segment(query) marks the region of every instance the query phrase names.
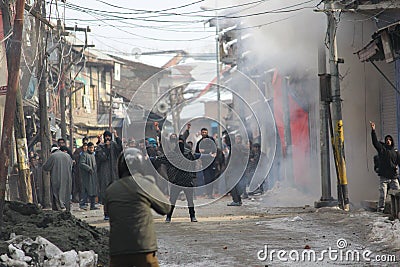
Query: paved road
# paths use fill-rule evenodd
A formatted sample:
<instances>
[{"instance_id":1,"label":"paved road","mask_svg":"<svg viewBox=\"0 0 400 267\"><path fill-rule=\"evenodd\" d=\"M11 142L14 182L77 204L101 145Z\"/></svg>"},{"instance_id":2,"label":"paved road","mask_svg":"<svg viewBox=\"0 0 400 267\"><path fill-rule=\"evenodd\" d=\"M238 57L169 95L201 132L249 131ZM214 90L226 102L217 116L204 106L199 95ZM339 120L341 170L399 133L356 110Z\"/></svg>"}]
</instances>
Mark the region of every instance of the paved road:
<instances>
[{"instance_id":1,"label":"paved road","mask_svg":"<svg viewBox=\"0 0 400 267\"><path fill-rule=\"evenodd\" d=\"M400 261L399 248L386 244L372 243L369 237L373 222L383 216L379 214L360 210L348 212L330 208L316 209L310 206L281 208L277 207L268 207L262 197L256 197L251 200L245 200L242 207L226 207L230 200L228 196L213 203L196 208L198 223L190 223L187 208L177 208L170 224L165 223L163 217L155 215L156 228L159 245L158 255L161 266L294 266L355 266L400 266L400 262L392 263L371 263L357 261L357 254L362 260L362 253L372 251L368 258L385 255L394 255ZM85 212L74 210L74 214L94 225L101 227L108 227L108 223L102 220L102 211L91 211ZM278 259L278 250L283 250L281 256L282 260ZM316 258L321 260L313 261L313 252ZM207 200L198 199L198 204ZM331 248L331 254L327 254ZM303 254L306 260L302 260Z\"/></svg>"}]
</instances>

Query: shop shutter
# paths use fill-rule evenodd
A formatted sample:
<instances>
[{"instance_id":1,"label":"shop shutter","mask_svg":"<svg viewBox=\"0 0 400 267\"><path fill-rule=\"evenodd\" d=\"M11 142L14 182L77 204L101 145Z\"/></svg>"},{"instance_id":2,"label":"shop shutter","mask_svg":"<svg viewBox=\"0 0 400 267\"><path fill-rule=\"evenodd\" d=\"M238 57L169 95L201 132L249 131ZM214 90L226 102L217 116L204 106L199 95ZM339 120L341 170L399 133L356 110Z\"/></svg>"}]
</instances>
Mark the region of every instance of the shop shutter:
<instances>
[{"instance_id":1,"label":"shop shutter","mask_svg":"<svg viewBox=\"0 0 400 267\"><path fill-rule=\"evenodd\" d=\"M398 139L398 133L397 110L397 93L391 85L387 81L383 80L381 91L381 111L382 133L382 139L386 135L391 134L396 142ZM396 84L395 79L395 67L393 63L391 70L385 75L391 80L393 84ZM399 144L397 142L396 146Z\"/></svg>"}]
</instances>

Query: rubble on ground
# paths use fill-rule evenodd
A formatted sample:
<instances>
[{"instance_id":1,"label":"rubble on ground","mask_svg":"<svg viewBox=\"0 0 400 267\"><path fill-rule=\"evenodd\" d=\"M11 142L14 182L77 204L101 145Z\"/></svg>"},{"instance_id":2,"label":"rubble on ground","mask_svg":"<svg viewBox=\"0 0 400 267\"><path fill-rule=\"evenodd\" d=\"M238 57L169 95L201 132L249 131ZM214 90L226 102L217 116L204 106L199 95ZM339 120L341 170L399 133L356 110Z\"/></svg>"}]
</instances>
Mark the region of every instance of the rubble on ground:
<instances>
[{"instance_id":1,"label":"rubble on ground","mask_svg":"<svg viewBox=\"0 0 400 267\"><path fill-rule=\"evenodd\" d=\"M78 266L108 266L108 238L109 234L108 230L94 227L81 220L76 218L68 212L60 211L43 210L34 204L26 204L19 202L6 202L3 217L4 224L0 234L0 266Z\"/></svg>"},{"instance_id":2,"label":"rubble on ground","mask_svg":"<svg viewBox=\"0 0 400 267\"><path fill-rule=\"evenodd\" d=\"M0 263L6 266L17 266L26 267L30 266L35 267L35 266L52 267L60 266L79 267L97 267L98 255L91 250L82 252L73 250L65 252L62 251L56 246L43 237L39 236L34 240L30 238L20 235L16 237L14 233L11 239L5 242L8 244L8 254L4 254L0 256Z\"/></svg>"}]
</instances>

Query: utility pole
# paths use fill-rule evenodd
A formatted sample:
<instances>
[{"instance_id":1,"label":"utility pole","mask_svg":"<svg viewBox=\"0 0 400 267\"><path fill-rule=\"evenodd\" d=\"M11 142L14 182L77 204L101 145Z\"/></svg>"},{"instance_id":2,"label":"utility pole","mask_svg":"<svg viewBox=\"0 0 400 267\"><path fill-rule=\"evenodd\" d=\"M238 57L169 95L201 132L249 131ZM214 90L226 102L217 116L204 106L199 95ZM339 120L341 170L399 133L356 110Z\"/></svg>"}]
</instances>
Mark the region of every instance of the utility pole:
<instances>
[{"instance_id":1,"label":"utility pole","mask_svg":"<svg viewBox=\"0 0 400 267\"><path fill-rule=\"evenodd\" d=\"M63 31L60 18L57 21L57 31L58 37L61 43L59 47L58 53L58 57L59 63L58 61L59 80L59 86L58 84L59 94L60 111L61 121L60 125L61 131L61 136L65 141L67 140L66 123L66 117L65 113L66 109L66 104L65 83L65 74L64 65L63 54L64 46L62 34Z\"/></svg>"},{"instance_id":2,"label":"utility pole","mask_svg":"<svg viewBox=\"0 0 400 267\"><path fill-rule=\"evenodd\" d=\"M39 115L40 119L41 149L41 158L44 164L50 155L51 137L47 105L47 68L46 45L44 44L44 40L47 39L47 34L45 29L45 25L40 19L36 18L35 22L36 30L36 35L38 38L38 47L39 55L37 72L37 76L39 80ZM48 172L43 171L42 175L43 179L43 197L42 195L43 203L42 202L43 208L51 208L50 181L50 176ZM39 11L42 15L42 17L46 17L45 10L45 1L37 1L35 9Z\"/></svg>"},{"instance_id":3,"label":"utility pole","mask_svg":"<svg viewBox=\"0 0 400 267\"><path fill-rule=\"evenodd\" d=\"M174 132L174 133L178 134L180 130L180 105L182 102L180 101L179 94L180 87L175 87L170 91L169 96L169 101L170 107L176 107L172 109L171 110L172 121Z\"/></svg>"},{"instance_id":4,"label":"utility pole","mask_svg":"<svg viewBox=\"0 0 400 267\"><path fill-rule=\"evenodd\" d=\"M218 118L217 135L218 137L217 144L220 149L222 149L222 145L221 126L222 122L221 115L221 107L220 86L220 43L219 30L220 32L219 24L218 11L216 11L216 64L217 74L216 72L217 78L217 120ZM217 8L217 4L216 2L216 6Z\"/></svg>"},{"instance_id":5,"label":"utility pole","mask_svg":"<svg viewBox=\"0 0 400 267\"><path fill-rule=\"evenodd\" d=\"M14 123L14 132L16 143L17 158L19 170L19 181L21 186L22 192L18 192L22 202L34 203L33 202L32 186L31 184L29 163L25 124L22 98L21 91L20 87L18 86L16 94L16 111Z\"/></svg>"},{"instance_id":6,"label":"utility pole","mask_svg":"<svg viewBox=\"0 0 400 267\"><path fill-rule=\"evenodd\" d=\"M14 125L14 130L15 138L17 141L17 158L19 170L19 181L21 192L19 192L19 196L22 202L33 202L32 195L32 190L30 180L30 173L28 163L27 165L28 160L27 143L26 138L25 125L21 92L20 89L20 84L17 88L16 101L16 111ZM11 32L10 9L10 5L5 5L2 7L3 13L3 25L5 33ZM12 61L11 49L6 51L7 57L7 61ZM6 40L6 47L9 47L10 43L10 40Z\"/></svg>"},{"instance_id":7,"label":"utility pole","mask_svg":"<svg viewBox=\"0 0 400 267\"><path fill-rule=\"evenodd\" d=\"M69 111L70 129L70 148L72 152L73 150L73 114L72 109L73 111L72 102L72 95L83 88L84 88L84 84L79 84L79 85L77 88L76 85L75 81L73 78L74 86L75 90L72 91L72 87L70 85L70 90L71 90L68 96L69 98L69 107L70 113Z\"/></svg>"},{"instance_id":8,"label":"utility pole","mask_svg":"<svg viewBox=\"0 0 400 267\"><path fill-rule=\"evenodd\" d=\"M285 178L287 182L291 184L294 182L293 167L292 138L290 122L290 117L289 94L289 89L290 77L283 77L282 84L282 102L283 112L284 134L284 138L286 149L284 159L285 157Z\"/></svg>"},{"instance_id":9,"label":"utility pole","mask_svg":"<svg viewBox=\"0 0 400 267\"><path fill-rule=\"evenodd\" d=\"M112 114L113 108L112 110L113 100L113 94L112 96L113 92L113 69L111 69L110 74L111 72L110 89L110 100L109 117L109 131L112 132Z\"/></svg>"},{"instance_id":10,"label":"utility pole","mask_svg":"<svg viewBox=\"0 0 400 267\"><path fill-rule=\"evenodd\" d=\"M66 78L66 73L70 73L71 67L74 65L75 59L71 59L69 63L65 66L63 59L63 55L64 43L60 46L59 55L59 60L60 82L60 88L59 86L60 94L60 107L61 123L60 125L62 138L67 141L66 126L66 118L65 114L66 106L66 98L67 96L65 82ZM84 53L85 48L90 47L94 47L94 45L87 45L87 33L91 31L89 27L85 28L77 27L77 24L73 27L66 27L61 25L61 20L58 20L57 23L58 34L60 39L65 35L70 34L65 31L76 31L85 32L85 45L70 45L74 47L81 47L80 53ZM74 83L75 79L78 74L82 69L82 67L78 72L73 79L69 78L69 87L70 93L68 93L69 101L69 111L70 135L69 133L70 149L72 153L74 148L73 125L72 94L71 84ZM76 90L72 92L76 92Z\"/></svg>"},{"instance_id":11,"label":"utility pole","mask_svg":"<svg viewBox=\"0 0 400 267\"><path fill-rule=\"evenodd\" d=\"M322 195L319 201L315 202L315 208L326 207L330 207L338 205L337 201L334 201L331 194L331 185L330 162L329 139L329 123L330 111L329 113L331 98L331 82L330 75L326 73L326 58L325 47L321 45L318 52L318 75L320 79L320 152L321 174L321 179Z\"/></svg>"},{"instance_id":12,"label":"utility pole","mask_svg":"<svg viewBox=\"0 0 400 267\"><path fill-rule=\"evenodd\" d=\"M33 203L33 199L31 183L30 176L30 171L28 163L28 152L26 135L24 115L23 106L23 102L21 92L20 84L18 83L17 87L16 98L16 111L14 123L14 132L16 143L17 160L18 164L19 172L19 183L21 192L19 192L19 196L22 202L26 202ZM4 7L3 27L5 32L11 32L10 9L9 11L10 6L8 5ZM7 50L7 62L12 62L12 56L11 50ZM10 43L10 40L6 40L6 47L9 47Z\"/></svg>"},{"instance_id":13,"label":"utility pole","mask_svg":"<svg viewBox=\"0 0 400 267\"><path fill-rule=\"evenodd\" d=\"M338 171L339 184L338 185L338 198L340 207L345 211L349 211L349 202L347 181L345 160L344 141L344 135L341 105L341 96L338 64L343 62L343 60L338 58L337 51L337 41L336 36L337 24L338 22L335 16L335 8L334 3L336 2L331 0L325 2L325 7L328 18L329 61L331 79L332 101L332 113L333 133L333 137L332 141L334 148L335 163Z\"/></svg>"},{"instance_id":14,"label":"utility pole","mask_svg":"<svg viewBox=\"0 0 400 267\"><path fill-rule=\"evenodd\" d=\"M8 87L6 97L4 117L0 151L0 229L3 225L3 216L5 201L5 197L6 181L8 173L9 161L9 157L11 152L12 132L16 109L16 97L19 81L20 60L21 54L21 46L23 26L24 10L25 0L17 0L15 6L15 16L13 28L13 34L9 46L11 58L13 60L7 61L8 73Z\"/></svg>"},{"instance_id":15,"label":"utility pole","mask_svg":"<svg viewBox=\"0 0 400 267\"><path fill-rule=\"evenodd\" d=\"M70 136L69 134L70 142L70 151L73 152L74 146L74 141L73 132L74 128L73 119L73 115L72 98L72 86L70 83L69 90L70 88L69 97L69 125L70 123L69 128Z\"/></svg>"}]
</instances>

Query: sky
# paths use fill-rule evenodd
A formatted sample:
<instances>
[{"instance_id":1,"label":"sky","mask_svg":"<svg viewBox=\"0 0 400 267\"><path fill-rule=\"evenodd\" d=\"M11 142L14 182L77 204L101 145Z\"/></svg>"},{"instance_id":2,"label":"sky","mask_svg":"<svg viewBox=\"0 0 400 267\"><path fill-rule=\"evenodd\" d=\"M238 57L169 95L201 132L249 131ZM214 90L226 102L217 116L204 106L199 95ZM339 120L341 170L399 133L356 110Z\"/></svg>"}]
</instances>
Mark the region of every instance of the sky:
<instances>
[{"instance_id":1,"label":"sky","mask_svg":"<svg viewBox=\"0 0 400 267\"><path fill-rule=\"evenodd\" d=\"M100 0L68 0L63 3L61 1L51 0L46 12L51 15L52 20L59 18L64 22L66 26L90 27L91 31L88 36L88 43L95 45L97 49L107 52L115 52L129 54L138 54L148 52L182 49L192 53L215 53L216 29L207 23L212 18L226 14L235 16L239 15L249 23L245 26L256 29L267 28L269 23L274 23L280 20L289 20L295 16L297 12L295 9L305 7L311 8L319 1L295 0L171 0L166 1L154 0L141 1L135 0L116 0L112 1ZM254 15L279 8L291 11L282 13ZM78 37L85 39L81 33L77 33ZM312 9L307 10L312 13Z\"/></svg>"},{"instance_id":2,"label":"sky","mask_svg":"<svg viewBox=\"0 0 400 267\"><path fill-rule=\"evenodd\" d=\"M112 1L92 0L85 1L77 0L68 0L65 4L59 1L55 2L47 8L47 12L52 14L52 19L59 18L64 21L66 26L90 27L91 31L88 36L90 44L95 44L96 48L100 50L127 53L153 52L163 50L175 50L182 49L194 52L215 52L215 28L210 28L206 21L216 12L204 11L200 7L215 7L206 1L178 0L159 1L151 0L147 1L117 0ZM184 14L188 15L173 15L175 14ZM83 38L82 34L76 34Z\"/></svg>"}]
</instances>

